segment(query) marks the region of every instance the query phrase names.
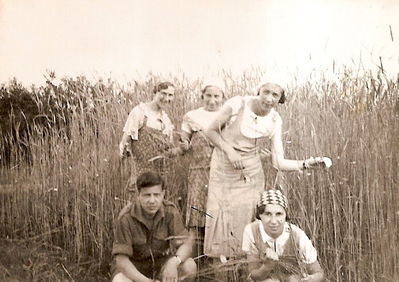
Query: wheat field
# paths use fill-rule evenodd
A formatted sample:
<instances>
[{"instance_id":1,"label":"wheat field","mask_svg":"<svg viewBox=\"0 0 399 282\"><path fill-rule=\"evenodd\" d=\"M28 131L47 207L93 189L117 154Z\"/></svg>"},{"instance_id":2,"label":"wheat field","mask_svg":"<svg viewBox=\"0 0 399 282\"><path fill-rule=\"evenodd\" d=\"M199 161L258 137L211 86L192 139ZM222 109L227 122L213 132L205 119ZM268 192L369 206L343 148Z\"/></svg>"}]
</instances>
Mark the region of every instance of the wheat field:
<instances>
[{"instance_id":1,"label":"wheat field","mask_svg":"<svg viewBox=\"0 0 399 282\"><path fill-rule=\"evenodd\" d=\"M277 173L266 160L265 167L268 186L277 182L285 188L291 204L289 214L292 221L304 229L317 248L321 264L325 270L328 281L399 281L399 175L398 171L399 153L399 80L387 79L382 73L358 75L347 69L336 82L325 79L292 85L287 92L288 101L277 109L283 117L283 135L286 157L301 159L312 156L331 156L334 165L328 170L302 173ZM12 137L3 133L1 143L1 158L9 160L0 167L0 238L8 242L33 243L48 250L47 257L53 256L65 270L62 277L44 265L33 260L29 270L32 280L62 279L79 280L83 272L96 273L107 279L113 238L113 222L120 209L126 204L129 196L124 189L132 166L131 160L121 160L118 156L118 145L123 125L131 108L140 101L151 100L150 92L156 77L150 73L144 83L133 82L123 87L113 80L100 80L93 84L83 77L63 78L58 90L49 85L39 88L25 89L35 102L31 105L38 111L25 135ZM168 112L178 130L184 112L199 105L199 82L171 76L170 80L178 87L175 102ZM178 204L184 215L188 157L182 157L174 161L168 198ZM223 72L228 97L249 93L258 82L261 74L254 70L236 78L227 72ZM15 108L9 118L9 127L20 128L24 126L18 116L25 116ZM2 86L3 91L23 88L15 82ZM80 267L72 270L65 265L70 260ZM4 275L0 278L7 280L7 270ZM179 136L177 129L175 139Z\"/></svg>"}]
</instances>

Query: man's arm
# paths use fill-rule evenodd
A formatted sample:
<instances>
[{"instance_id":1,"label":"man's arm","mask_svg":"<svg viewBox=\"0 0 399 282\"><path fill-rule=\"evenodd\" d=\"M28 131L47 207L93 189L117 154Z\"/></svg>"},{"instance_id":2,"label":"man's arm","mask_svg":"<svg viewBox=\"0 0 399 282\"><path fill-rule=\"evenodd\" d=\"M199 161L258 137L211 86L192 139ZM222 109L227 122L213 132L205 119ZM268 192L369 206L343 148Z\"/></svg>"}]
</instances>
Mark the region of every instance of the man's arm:
<instances>
[{"instance_id":1,"label":"man's arm","mask_svg":"<svg viewBox=\"0 0 399 282\"><path fill-rule=\"evenodd\" d=\"M150 282L154 280L148 278L141 273L137 269L127 256L118 254L115 258L117 269L122 273L128 278L133 281L142 282Z\"/></svg>"},{"instance_id":2,"label":"man's arm","mask_svg":"<svg viewBox=\"0 0 399 282\"><path fill-rule=\"evenodd\" d=\"M178 268L181 263L186 261L187 259L191 257L193 242L194 244L194 237L192 233L190 233L188 237L184 240L183 244L180 245L177 250L175 256L171 257L166 263L162 274L162 280L163 282L174 281L178 278Z\"/></svg>"}]
</instances>

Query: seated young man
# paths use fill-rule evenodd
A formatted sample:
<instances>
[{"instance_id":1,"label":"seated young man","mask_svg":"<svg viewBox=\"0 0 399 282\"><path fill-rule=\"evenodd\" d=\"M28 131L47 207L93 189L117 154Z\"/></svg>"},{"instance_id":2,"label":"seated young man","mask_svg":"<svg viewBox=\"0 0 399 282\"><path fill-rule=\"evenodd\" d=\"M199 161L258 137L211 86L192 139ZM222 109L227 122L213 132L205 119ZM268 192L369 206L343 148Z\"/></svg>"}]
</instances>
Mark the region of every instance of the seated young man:
<instances>
[{"instance_id":1,"label":"seated young man","mask_svg":"<svg viewBox=\"0 0 399 282\"><path fill-rule=\"evenodd\" d=\"M137 282L158 281L176 281L185 276L194 276L196 272L196 264L190 256L192 251L193 240L184 227L181 215L173 203L164 200L165 193L163 180L157 173L147 172L138 177L137 182L138 195L136 201L122 210L117 219L115 229L115 235L112 252L114 257L111 268L113 281L133 281ZM177 249L175 253L171 253L173 249Z\"/></svg>"},{"instance_id":2,"label":"seated young man","mask_svg":"<svg viewBox=\"0 0 399 282\"><path fill-rule=\"evenodd\" d=\"M283 282L287 281L291 282L300 281L314 282L323 281L324 277L323 271L317 259L317 252L312 243L303 230L293 224L286 222L287 200L280 190L268 190L263 192L256 208L256 216L257 220L247 225L244 230L242 248L247 255L249 277L251 281Z\"/></svg>"}]
</instances>

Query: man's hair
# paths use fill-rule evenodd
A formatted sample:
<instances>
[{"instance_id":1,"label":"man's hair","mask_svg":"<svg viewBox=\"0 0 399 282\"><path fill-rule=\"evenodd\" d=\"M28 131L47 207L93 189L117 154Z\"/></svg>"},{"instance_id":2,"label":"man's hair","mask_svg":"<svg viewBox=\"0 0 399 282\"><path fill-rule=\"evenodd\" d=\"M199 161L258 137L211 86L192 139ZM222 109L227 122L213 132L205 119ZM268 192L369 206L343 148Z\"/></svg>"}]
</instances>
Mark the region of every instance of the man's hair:
<instances>
[{"instance_id":1,"label":"man's hair","mask_svg":"<svg viewBox=\"0 0 399 282\"><path fill-rule=\"evenodd\" d=\"M155 94L160 91L166 89L170 87L175 87L174 84L171 83L166 81L167 82L162 82L158 83L154 86L153 93Z\"/></svg>"},{"instance_id":2,"label":"man's hair","mask_svg":"<svg viewBox=\"0 0 399 282\"><path fill-rule=\"evenodd\" d=\"M158 174L154 172L149 171L142 174L137 178L136 183L138 191L139 193L141 189L141 188L152 187L152 186L161 185L163 191L164 189L164 181L162 177Z\"/></svg>"}]
</instances>

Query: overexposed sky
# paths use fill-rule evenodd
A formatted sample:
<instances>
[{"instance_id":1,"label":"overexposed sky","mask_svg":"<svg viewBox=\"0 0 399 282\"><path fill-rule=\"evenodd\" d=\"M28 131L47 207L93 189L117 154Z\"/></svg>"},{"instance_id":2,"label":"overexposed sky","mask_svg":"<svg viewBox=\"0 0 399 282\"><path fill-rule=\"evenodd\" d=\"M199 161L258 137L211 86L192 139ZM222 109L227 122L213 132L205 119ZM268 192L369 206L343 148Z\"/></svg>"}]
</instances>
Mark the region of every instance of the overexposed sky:
<instances>
[{"instance_id":1,"label":"overexposed sky","mask_svg":"<svg viewBox=\"0 0 399 282\"><path fill-rule=\"evenodd\" d=\"M117 80L129 80L139 75L144 75L149 71L166 74L183 72L190 77L200 77L216 70L227 69L237 74L254 67L270 70L276 68L283 73L307 74L312 70L332 70L333 60L336 67L343 65L373 69L380 63L379 56L386 70L393 75L399 73L399 0L197 0L16 0L0 0L0 84L15 76L25 85L43 83L46 69L53 70L60 76L73 76L82 74L94 78L100 76L111 77ZM390 32L391 25L393 40Z\"/></svg>"}]
</instances>

